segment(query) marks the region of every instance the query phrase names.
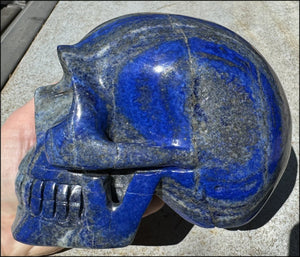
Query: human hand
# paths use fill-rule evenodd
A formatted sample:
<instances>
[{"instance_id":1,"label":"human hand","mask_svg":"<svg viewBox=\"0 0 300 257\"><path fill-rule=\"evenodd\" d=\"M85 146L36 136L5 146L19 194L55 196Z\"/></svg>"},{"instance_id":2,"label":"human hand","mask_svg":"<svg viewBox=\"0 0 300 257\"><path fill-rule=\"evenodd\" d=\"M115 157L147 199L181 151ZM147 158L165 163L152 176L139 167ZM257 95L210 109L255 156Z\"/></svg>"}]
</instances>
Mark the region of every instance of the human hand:
<instances>
[{"instance_id":1,"label":"human hand","mask_svg":"<svg viewBox=\"0 0 300 257\"><path fill-rule=\"evenodd\" d=\"M12 235L11 227L15 218L18 201L15 192L15 180L19 164L25 155L36 143L34 111L34 101L33 99L22 107L17 110L11 115L9 117L1 128L1 256L33 256L48 255L63 249L58 247L49 247L26 245L15 240Z\"/></svg>"},{"instance_id":2,"label":"human hand","mask_svg":"<svg viewBox=\"0 0 300 257\"><path fill-rule=\"evenodd\" d=\"M34 98L32 100L11 114L4 124L1 129L1 256L37 256L53 254L63 249L64 248L56 247L36 246L24 244L17 241L12 237L11 227L15 219L18 202L15 192L15 180L19 165L26 154L36 143L34 111ZM158 197L154 196L143 216L143 218L159 210L164 204Z\"/></svg>"}]
</instances>

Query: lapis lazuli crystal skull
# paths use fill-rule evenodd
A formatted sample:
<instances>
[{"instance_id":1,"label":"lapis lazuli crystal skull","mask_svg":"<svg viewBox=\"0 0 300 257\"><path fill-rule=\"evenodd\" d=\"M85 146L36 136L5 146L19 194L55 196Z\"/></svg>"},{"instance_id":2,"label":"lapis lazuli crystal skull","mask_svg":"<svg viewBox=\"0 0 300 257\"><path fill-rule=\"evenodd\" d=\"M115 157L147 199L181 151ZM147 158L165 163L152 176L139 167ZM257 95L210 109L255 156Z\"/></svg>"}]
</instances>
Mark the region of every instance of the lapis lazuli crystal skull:
<instances>
[{"instance_id":1,"label":"lapis lazuli crystal skull","mask_svg":"<svg viewBox=\"0 0 300 257\"><path fill-rule=\"evenodd\" d=\"M132 242L143 214L154 194L158 196L184 219L199 226L228 228L240 226L248 222L260 211L277 184L286 166L290 152L291 122L288 104L279 80L262 56L248 43L232 31L210 22L178 15L144 13L123 16L107 22L96 28L75 45L58 47L58 55L65 75L58 84L38 88L35 94L37 144L22 161L16 181L16 190L19 201L16 219L13 226L13 234L16 240L27 244L69 247L108 248L126 246Z\"/></svg>"}]
</instances>

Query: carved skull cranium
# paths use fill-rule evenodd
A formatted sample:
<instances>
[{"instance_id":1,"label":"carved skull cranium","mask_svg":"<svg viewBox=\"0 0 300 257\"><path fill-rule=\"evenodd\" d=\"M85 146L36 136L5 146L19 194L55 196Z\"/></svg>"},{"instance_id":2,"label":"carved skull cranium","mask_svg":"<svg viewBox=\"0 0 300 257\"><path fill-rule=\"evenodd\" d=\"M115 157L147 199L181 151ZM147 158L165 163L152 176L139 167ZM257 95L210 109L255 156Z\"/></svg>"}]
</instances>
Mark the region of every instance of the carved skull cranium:
<instances>
[{"instance_id":1,"label":"carved skull cranium","mask_svg":"<svg viewBox=\"0 0 300 257\"><path fill-rule=\"evenodd\" d=\"M58 47L58 55L65 75L58 84L38 88L35 95L37 146L22 160L16 182L16 190L20 203L13 229L15 239L27 244L72 247L108 248L126 246L132 242L142 216L154 193L158 196L180 215L190 222L203 227L235 227L249 222L260 210L276 185L287 163L290 149L290 115L285 95L275 74L258 52L248 43L230 30L210 22L178 15L142 13L119 17L96 28L75 45Z\"/></svg>"}]
</instances>

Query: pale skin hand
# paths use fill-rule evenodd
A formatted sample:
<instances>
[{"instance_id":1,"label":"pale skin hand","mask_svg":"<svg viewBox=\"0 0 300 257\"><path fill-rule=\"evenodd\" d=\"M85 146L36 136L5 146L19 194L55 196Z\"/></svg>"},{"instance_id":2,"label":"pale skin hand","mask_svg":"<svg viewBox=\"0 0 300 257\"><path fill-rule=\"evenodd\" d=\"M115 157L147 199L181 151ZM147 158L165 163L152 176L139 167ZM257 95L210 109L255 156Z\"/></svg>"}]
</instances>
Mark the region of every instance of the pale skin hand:
<instances>
[{"instance_id":1,"label":"pale skin hand","mask_svg":"<svg viewBox=\"0 0 300 257\"><path fill-rule=\"evenodd\" d=\"M11 231L11 227L15 218L18 202L16 197L14 184L19 164L26 154L36 143L34 111L34 100L28 101L28 103L11 114L4 124L1 129L1 256L40 256L53 254L63 249L64 248L55 247L35 246L23 244L14 240ZM145 212L143 217L147 216L158 211L164 204L158 197L154 196L151 202Z\"/></svg>"}]
</instances>

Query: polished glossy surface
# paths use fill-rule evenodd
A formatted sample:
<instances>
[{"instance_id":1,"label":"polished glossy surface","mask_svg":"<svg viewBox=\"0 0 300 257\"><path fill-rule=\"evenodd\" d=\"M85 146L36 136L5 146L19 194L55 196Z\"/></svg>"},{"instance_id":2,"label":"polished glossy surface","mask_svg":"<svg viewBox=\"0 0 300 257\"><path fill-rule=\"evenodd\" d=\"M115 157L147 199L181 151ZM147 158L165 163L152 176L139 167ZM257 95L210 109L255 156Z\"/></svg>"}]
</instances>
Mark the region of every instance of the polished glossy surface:
<instances>
[{"instance_id":1,"label":"polished glossy surface","mask_svg":"<svg viewBox=\"0 0 300 257\"><path fill-rule=\"evenodd\" d=\"M20 203L13 229L14 238L24 243L40 245L57 245L65 247L78 247L101 248L127 246L133 239L142 215L155 193L186 220L203 227L234 227L247 223L256 215L271 193L283 173L290 151L291 122L287 102L278 79L264 59L244 40L234 33L221 26L201 20L177 15L151 14L135 14L117 18L96 28L77 44L72 46L58 46L58 53L64 72L64 77L58 84L39 88L35 94L37 145L22 161L16 183L17 192Z\"/></svg>"}]
</instances>

